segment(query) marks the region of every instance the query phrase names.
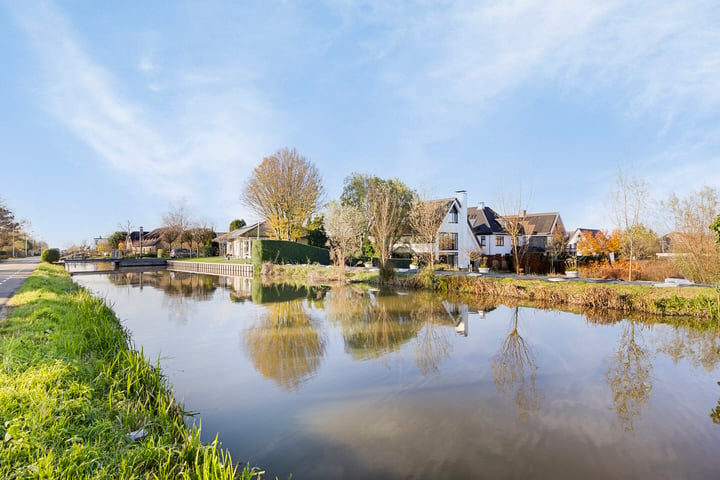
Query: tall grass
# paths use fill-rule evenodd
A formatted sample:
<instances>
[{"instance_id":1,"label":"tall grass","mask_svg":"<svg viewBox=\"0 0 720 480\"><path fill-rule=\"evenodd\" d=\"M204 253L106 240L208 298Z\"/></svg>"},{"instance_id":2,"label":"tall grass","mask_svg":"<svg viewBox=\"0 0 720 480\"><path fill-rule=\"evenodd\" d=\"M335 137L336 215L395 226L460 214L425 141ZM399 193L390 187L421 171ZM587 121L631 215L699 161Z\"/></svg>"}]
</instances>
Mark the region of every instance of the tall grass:
<instances>
[{"instance_id":1,"label":"tall grass","mask_svg":"<svg viewBox=\"0 0 720 480\"><path fill-rule=\"evenodd\" d=\"M186 428L183 407L176 403L169 386L158 365L148 364L142 353L134 349L130 337L109 307L73 283L61 267L41 265L13 299L13 309L8 318L0 324L0 479L36 478L67 479L89 478L138 479L142 478L171 479L208 479L259 478L263 473L234 465L228 452L222 449L217 439L209 446L200 442L200 428ZM134 440L129 436L134 431L140 438Z\"/></svg>"}]
</instances>

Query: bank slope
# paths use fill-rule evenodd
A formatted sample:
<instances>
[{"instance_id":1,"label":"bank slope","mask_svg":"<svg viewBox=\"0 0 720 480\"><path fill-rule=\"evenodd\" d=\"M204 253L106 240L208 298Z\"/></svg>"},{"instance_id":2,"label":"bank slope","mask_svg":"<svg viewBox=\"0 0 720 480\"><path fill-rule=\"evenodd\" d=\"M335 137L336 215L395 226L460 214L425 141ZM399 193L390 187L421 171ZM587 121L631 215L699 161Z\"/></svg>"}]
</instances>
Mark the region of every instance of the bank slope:
<instances>
[{"instance_id":1,"label":"bank slope","mask_svg":"<svg viewBox=\"0 0 720 480\"><path fill-rule=\"evenodd\" d=\"M228 453L221 449L217 440L208 446L201 443L199 430L186 428L182 406L175 402L171 390L159 368L148 363L140 352L134 350L131 338L109 307L73 282L61 267L42 264L11 301L13 309L0 326L0 478L50 478L54 479L101 478L125 479L136 478L210 479L259 478L261 474L248 468L238 472Z\"/></svg>"}]
</instances>

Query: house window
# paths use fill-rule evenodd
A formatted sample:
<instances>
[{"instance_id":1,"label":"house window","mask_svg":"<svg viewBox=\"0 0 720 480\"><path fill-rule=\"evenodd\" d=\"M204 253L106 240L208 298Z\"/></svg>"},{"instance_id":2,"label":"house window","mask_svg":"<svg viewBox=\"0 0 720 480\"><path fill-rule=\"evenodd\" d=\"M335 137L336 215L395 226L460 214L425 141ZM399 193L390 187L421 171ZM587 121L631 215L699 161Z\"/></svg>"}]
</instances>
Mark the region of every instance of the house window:
<instances>
[{"instance_id":1,"label":"house window","mask_svg":"<svg viewBox=\"0 0 720 480\"><path fill-rule=\"evenodd\" d=\"M480 246L483 247L487 246L486 245L486 236L481 236L480 242Z\"/></svg>"},{"instance_id":2,"label":"house window","mask_svg":"<svg viewBox=\"0 0 720 480\"><path fill-rule=\"evenodd\" d=\"M458 240L458 233L440 232L439 237L439 250L443 251L446 250L457 250Z\"/></svg>"},{"instance_id":3,"label":"house window","mask_svg":"<svg viewBox=\"0 0 720 480\"><path fill-rule=\"evenodd\" d=\"M503 236L500 236L496 237L496 246L504 246L504 238Z\"/></svg>"},{"instance_id":4,"label":"house window","mask_svg":"<svg viewBox=\"0 0 720 480\"><path fill-rule=\"evenodd\" d=\"M449 223L458 223L458 211L455 205L454 204L451 210L450 209L449 218Z\"/></svg>"},{"instance_id":5,"label":"house window","mask_svg":"<svg viewBox=\"0 0 720 480\"><path fill-rule=\"evenodd\" d=\"M451 266L457 266L457 256L455 255L440 255L439 258L440 263L442 263Z\"/></svg>"}]
</instances>

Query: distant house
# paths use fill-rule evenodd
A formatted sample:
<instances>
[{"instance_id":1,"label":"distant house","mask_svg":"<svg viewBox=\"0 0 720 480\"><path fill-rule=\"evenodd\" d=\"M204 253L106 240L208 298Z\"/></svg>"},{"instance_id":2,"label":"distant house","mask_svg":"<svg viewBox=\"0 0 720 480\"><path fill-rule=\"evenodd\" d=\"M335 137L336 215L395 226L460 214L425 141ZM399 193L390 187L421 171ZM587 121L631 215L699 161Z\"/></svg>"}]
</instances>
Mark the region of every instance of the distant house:
<instances>
[{"instance_id":1,"label":"distant house","mask_svg":"<svg viewBox=\"0 0 720 480\"><path fill-rule=\"evenodd\" d=\"M659 257L671 257L676 256L676 250L684 245L687 245L688 241L687 235L680 232L672 231L659 238L660 250L656 255Z\"/></svg>"},{"instance_id":2,"label":"distant house","mask_svg":"<svg viewBox=\"0 0 720 480\"><path fill-rule=\"evenodd\" d=\"M448 265L460 268L469 268L471 263L470 256L471 252L478 250L479 246L468 221L467 192L462 190L457 192L461 198L452 198L432 200L443 204L446 213L435 237L435 250L437 254L437 260ZM416 253L428 253L432 250L430 244L413 243L411 239L405 238L411 250Z\"/></svg>"},{"instance_id":3,"label":"distant house","mask_svg":"<svg viewBox=\"0 0 720 480\"><path fill-rule=\"evenodd\" d=\"M252 248L254 241L274 239L274 232L271 230L267 221L262 221L249 226L245 226L222 235L217 236L213 241L219 244L221 254L236 259L250 259L252 256ZM308 239L302 238L297 241L306 245Z\"/></svg>"},{"instance_id":4,"label":"distant house","mask_svg":"<svg viewBox=\"0 0 720 480\"><path fill-rule=\"evenodd\" d=\"M512 239L502 225L500 215L492 209L481 202L478 207L472 207L468 208L468 221L471 227L483 254L486 255L503 255L510 254L512 250Z\"/></svg>"},{"instance_id":5,"label":"distant house","mask_svg":"<svg viewBox=\"0 0 720 480\"><path fill-rule=\"evenodd\" d=\"M540 213L527 213L524 211L519 215L501 217L503 222L507 224L514 224L518 221L521 226L521 232L520 245L526 245L529 252L544 252L548 250L552 241L552 237L556 232L566 237L567 235L564 225L558 212Z\"/></svg>"},{"instance_id":6,"label":"distant house","mask_svg":"<svg viewBox=\"0 0 720 480\"><path fill-rule=\"evenodd\" d=\"M163 229L156 229L150 232L143 232L141 241L140 231L135 231L131 232L130 237L125 246L126 250L130 250L133 255L143 254L141 255L156 254L162 239Z\"/></svg>"},{"instance_id":7,"label":"distant house","mask_svg":"<svg viewBox=\"0 0 720 480\"><path fill-rule=\"evenodd\" d=\"M585 236L588 235L595 237L602 231L598 229L577 228L570 236L567 246L567 250L568 254L573 255L585 255L590 253L582 251L582 248L578 248L578 244L582 241Z\"/></svg>"},{"instance_id":8,"label":"distant house","mask_svg":"<svg viewBox=\"0 0 720 480\"><path fill-rule=\"evenodd\" d=\"M271 238L271 232L266 221L262 221L249 226L245 226L227 233L218 236L213 241L220 244L220 254L236 259L250 259L252 255L252 245L255 240L263 240Z\"/></svg>"}]
</instances>

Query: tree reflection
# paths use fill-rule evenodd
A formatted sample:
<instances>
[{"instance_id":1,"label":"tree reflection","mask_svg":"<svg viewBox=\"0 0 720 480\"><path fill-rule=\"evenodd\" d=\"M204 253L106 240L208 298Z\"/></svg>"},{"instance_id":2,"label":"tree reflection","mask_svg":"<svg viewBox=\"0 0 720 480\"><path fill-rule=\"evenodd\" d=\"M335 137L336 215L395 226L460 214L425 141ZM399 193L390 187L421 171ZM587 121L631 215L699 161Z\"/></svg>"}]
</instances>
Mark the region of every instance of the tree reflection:
<instances>
[{"instance_id":1,"label":"tree reflection","mask_svg":"<svg viewBox=\"0 0 720 480\"><path fill-rule=\"evenodd\" d=\"M258 325L247 331L244 337L246 347L256 369L266 377L272 379L281 387L288 390L298 390L303 381L310 377L320 367L326 346L326 339L318 333L301 300L267 304L267 312L260 320Z\"/></svg>"},{"instance_id":2,"label":"tree reflection","mask_svg":"<svg viewBox=\"0 0 720 480\"><path fill-rule=\"evenodd\" d=\"M464 320L467 321L467 305L442 302L438 295L418 295L420 301L413 313L424 324L418 332L415 353L415 361L422 375L439 372L439 366L441 361L449 357L452 347L449 336L453 330L449 329L456 324L455 318L451 316L454 312L459 318L458 322L463 322L463 309L465 315Z\"/></svg>"},{"instance_id":3,"label":"tree reflection","mask_svg":"<svg viewBox=\"0 0 720 480\"><path fill-rule=\"evenodd\" d=\"M659 344L658 351L667 355L676 363L683 359L688 359L696 367L701 366L708 372L715 370L720 362L720 342L714 332L710 331L702 331L694 328L686 327L676 327L671 330L669 338L659 338Z\"/></svg>"},{"instance_id":4,"label":"tree reflection","mask_svg":"<svg viewBox=\"0 0 720 480\"><path fill-rule=\"evenodd\" d=\"M356 359L364 360L381 357L398 349L417 335L426 320L416 313L417 299L406 296L400 296L393 293L376 291L372 292L355 290L349 287L342 287L333 290L326 303L328 315L332 321L339 323L345 344L345 350Z\"/></svg>"},{"instance_id":5,"label":"tree reflection","mask_svg":"<svg viewBox=\"0 0 720 480\"><path fill-rule=\"evenodd\" d=\"M533 353L528 344L518 332L519 307L515 306L510 331L503 342L499 351L492 360L492 367L496 389L507 395L514 394L514 398L518 415L523 420L527 420L532 412L538 411L539 405L539 396L536 386L536 375L538 368Z\"/></svg>"},{"instance_id":6,"label":"tree reflection","mask_svg":"<svg viewBox=\"0 0 720 480\"><path fill-rule=\"evenodd\" d=\"M715 424L720 425L720 399L718 399L718 405L711 411L710 416ZM720 382L718 382L718 386L720 386Z\"/></svg>"},{"instance_id":7,"label":"tree reflection","mask_svg":"<svg viewBox=\"0 0 720 480\"><path fill-rule=\"evenodd\" d=\"M642 413L643 406L647 403L652 387L651 375L653 370L649 354L636 340L635 322L629 320L624 327L616 352L610 359L610 364L606 374L606 378L612 392L614 405L618 419L625 431L634 431L634 419Z\"/></svg>"}]
</instances>

